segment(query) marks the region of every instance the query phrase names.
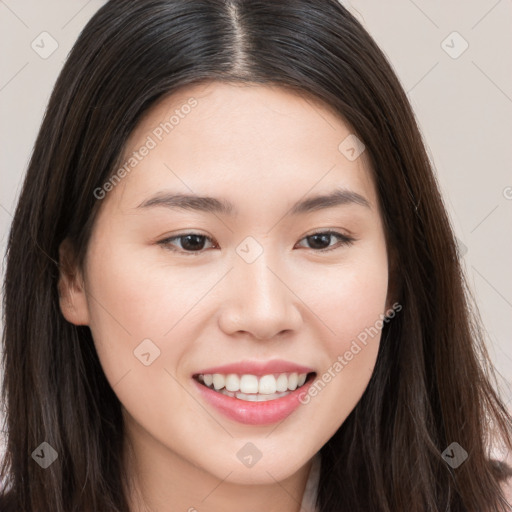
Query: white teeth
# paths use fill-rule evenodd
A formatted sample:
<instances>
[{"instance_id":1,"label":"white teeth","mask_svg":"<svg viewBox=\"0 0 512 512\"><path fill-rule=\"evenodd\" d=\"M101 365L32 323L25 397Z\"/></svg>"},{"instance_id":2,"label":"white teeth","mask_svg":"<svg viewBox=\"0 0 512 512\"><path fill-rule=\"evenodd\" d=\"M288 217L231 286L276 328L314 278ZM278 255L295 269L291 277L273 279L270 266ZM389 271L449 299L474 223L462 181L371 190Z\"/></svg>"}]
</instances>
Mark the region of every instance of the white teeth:
<instances>
[{"instance_id":1,"label":"white teeth","mask_svg":"<svg viewBox=\"0 0 512 512\"><path fill-rule=\"evenodd\" d=\"M287 395L289 392L276 393L272 394L265 395L259 394L245 394L241 392L232 392L222 389L219 393L235 398L242 400L256 402L270 401Z\"/></svg>"},{"instance_id":2,"label":"white teeth","mask_svg":"<svg viewBox=\"0 0 512 512\"><path fill-rule=\"evenodd\" d=\"M223 375L221 374L213 374L213 385L216 391L224 387L225 385L225 379Z\"/></svg>"},{"instance_id":3,"label":"white teeth","mask_svg":"<svg viewBox=\"0 0 512 512\"><path fill-rule=\"evenodd\" d=\"M296 373L291 373L288 380L288 387L290 390L294 390L297 388L298 382L298 374Z\"/></svg>"},{"instance_id":4,"label":"white teeth","mask_svg":"<svg viewBox=\"0 0 512 512\"><path fill-rule=\"evenodd\" d=\"M272 375L265 375L260 378L259 383L259 388L258 392L261 394L267 394L267 395L275 393L277 388L276 378Z\"/></svg>"},{"instance_id":5,"label":"white teeth","mask_svg":"<svg viewBox=\"0 0 512 512\"><path fill-rule=\"evenodd\" d=\"M253 395L258 394L268 396L285 393L292 391L303 385L307 377L307 373L299 374L295 372L292 373L270 374L259 377L249 374L240 375L236 374L212 374L199 375L199 380L209 387L213 387L216 391L224 390L228 396L236 395L251 396L247 400L253 401Z\"/></svg>"},{"instance_id":6,"label":"white teeth","mask_svg":"<svg viewBox=\"0 0 512 512\"><path fill-rule=\"evenodd\" d=\"M279 392L283 392L287 390L288 388L288 377L284 374L280 374L276 382L276 390Z\"/></svg>"},{"instance_id":7,"label":"white teeth","mask_svg":"<svg viewBox=\"0 0 512 512\"><path fill-rule=\"evenodd\" d=\"M240 382L240 391L243 393L258 393L259 387L259 383L257 377L253 375L242 375Z\"/></svg>"},{"instance_id":8,"label":"white teeth","mask_svg":"<svg viewBox=\"0 0 512 512\"><path fill-rule=\"evenodd\" d=\"M225 386L226 390L231 391L238 391L240 388L240 380L237 374L228 374L225 379Z\"/></svg>"}]
</instances>

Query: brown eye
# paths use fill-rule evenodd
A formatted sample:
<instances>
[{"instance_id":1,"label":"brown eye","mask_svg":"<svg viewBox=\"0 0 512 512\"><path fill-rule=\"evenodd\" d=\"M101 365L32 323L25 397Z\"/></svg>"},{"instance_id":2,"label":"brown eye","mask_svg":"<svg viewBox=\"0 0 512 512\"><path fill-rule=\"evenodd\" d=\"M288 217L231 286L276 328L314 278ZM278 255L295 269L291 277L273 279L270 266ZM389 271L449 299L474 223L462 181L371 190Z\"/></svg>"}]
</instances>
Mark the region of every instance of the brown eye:
<instances>
[{"instance_id":1,"label":"brown eye","mask_svg":"<svg viewBox=\"0 0 512 512\"><path fill-rule=\"evenodd\" d=\"M211 241L211 239L204 235L192 233L188 233L167 238L158 242L158 244L170 250L192 255L199 254L203 251L206 241ZM173 245L175 241L179 241L181 246L176 249Z\"/></svg>"},{"instance_id":2,"label":"brown eye","mask_svg":"<svg viewBox=\"0 0 512 512\"><path fill-rule=\"evenodd\" d=\"M333 250L342 246L351 245L356 239L347 236L335 231L328 231L324 232L318 232L307 236L302 239L307 240L311 247L310 248L314 249L318 252L323 252ZM333 245L329 244L333 237L337 238L341 241L337 244Z\"/></svg>"}]
</instances>

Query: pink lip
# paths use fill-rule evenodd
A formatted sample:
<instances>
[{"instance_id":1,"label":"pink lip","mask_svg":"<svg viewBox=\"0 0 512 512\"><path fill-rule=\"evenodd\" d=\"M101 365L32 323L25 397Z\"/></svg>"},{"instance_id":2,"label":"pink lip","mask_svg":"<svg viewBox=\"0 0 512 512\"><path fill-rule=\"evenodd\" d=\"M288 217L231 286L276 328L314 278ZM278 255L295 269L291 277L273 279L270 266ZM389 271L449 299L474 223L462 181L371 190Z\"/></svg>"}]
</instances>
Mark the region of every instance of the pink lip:
<instances>
[{"instance_id":1,"label":"pink lip","mask_svg":"<svg viewBox=\"0 0 512 512\"><path fill-rule=\"evenodd\" d=\"M213 373L227 374L232 373L241 375L244 374L249 374L259 376L276 373L288 373L296 372L300 374L305 373L311 373L315 371L313 369L290 362L282 360L272 360L268 361L246 361L208 368L197 372L193 375L204 374L215 374Z\"/></svg>"},{"instance_id":2,"label":"pink lip","mask_svg":"<svg viewBox=\"0 0 512 512\"><path fill-rule=\"evenodd\" d=\"M284 397L264 402L251 402L224 395L208 387L196 380L192 379L204 399L222 413L229 418L240 423L252 425L265 425L275 423L283 420L287 417L302 404L299 400L300 396L306 393L310 385L314 382L314 378L309 378L304 385L291 392ZM210 368L207 373L211 372Z\"/></svg>"}]
</instances>

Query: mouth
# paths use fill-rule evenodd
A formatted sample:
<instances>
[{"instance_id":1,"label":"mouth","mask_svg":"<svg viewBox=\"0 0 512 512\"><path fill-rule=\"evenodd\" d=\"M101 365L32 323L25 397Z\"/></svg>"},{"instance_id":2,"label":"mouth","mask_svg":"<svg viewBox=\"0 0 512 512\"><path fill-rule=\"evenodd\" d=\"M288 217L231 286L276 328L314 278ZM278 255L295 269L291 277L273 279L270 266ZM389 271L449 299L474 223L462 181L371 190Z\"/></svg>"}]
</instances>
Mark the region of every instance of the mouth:
<instances>
[{"instance_id":1,"label":"mouth","mask_svg":"<svg viewBox=\"0 0 512 512\"><path fill-rule=\"evenodd\" d=\"M285 397L301 388L305 387L316 377L316 372L284 372L282 373L270 373L263 375L228 373L201 373L193 375L194 380L209 389L217 393L246 402L266 402L279 399Z\"/></svg>"},{"instance_id":2,"label":"mouth","mask_svg":"<svg viewBox=\"0 0 512 512\"><path fill-rule=\"evenodd\" d=\"M301 400L302 395L307 393L317 374L312 368L284 360L274 359L265 361L249 360L202 369L191 376L200 397L208 408L212 408L230 419L239 423L250 425L269 425L283 420L289 416L303 404Z\"/></svg>"}]
</instances>

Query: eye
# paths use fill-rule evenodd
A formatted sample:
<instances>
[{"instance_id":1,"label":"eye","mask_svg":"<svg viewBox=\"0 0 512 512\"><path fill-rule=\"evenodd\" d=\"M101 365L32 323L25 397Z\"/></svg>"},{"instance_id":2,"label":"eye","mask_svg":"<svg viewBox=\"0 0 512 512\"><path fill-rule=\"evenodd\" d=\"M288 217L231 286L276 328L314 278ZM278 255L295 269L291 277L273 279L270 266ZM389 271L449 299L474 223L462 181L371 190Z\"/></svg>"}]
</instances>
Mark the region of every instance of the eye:
<instances>
[{"instance_id":1,"label":"eye","mask_svg":"<svg viewBox=\"0 0 512 512\"><path fill-rule=\"evenodd\" d=\"M201 253L204 246L204 241L207 240L212 241L211 238L204 235L193 233L187 233L167 238L156 243L170 250L174 251L179 252L183 252L188 255L196 255ZM171 243L178 239L181 243L181 251L178 250L173 247Z\"/></svg>"},{"instance_id":2,"label":"eye","mask_svg":"<svg viewBox=\"0 0 512 512\"><path fill-rule=\"evenodd\" d=\"M196 256L203 252L205 241L213 242L211 238L205 235L194 233L187 233L166 238L156 243L167 249L176 252L180 252L187 255ZM312 245L315 252L325 252L334 250L342 246L348 246L354 243L356 239L335 231L330 230L322 232L322 231L314 233L301 239L307 241ZM339 243L334 245L329 244L333 237L339 238ZM181 246L177 250L173 245L174 241L179 241Z\"/></svg>"},{"instance_id":3,"label":"eye","mask_svg":"<svg viewBox=\"0 0 512 512\"><path fill-rule=\"evenodd\" d=\"M356 239L338 232L330 230L323 232L317 232L307 236L302 239L306 240L313 245L313 248L317 247L315 252L326 252L334 250L342 246L348 246L354 243ZM332 246L329 244L329 240L333 237L337 237L340 241L339 243ZM319 244L321 246L325 245L326 243L328 247L322 247L318 248Z\"/></svg>"}]
</instances>

